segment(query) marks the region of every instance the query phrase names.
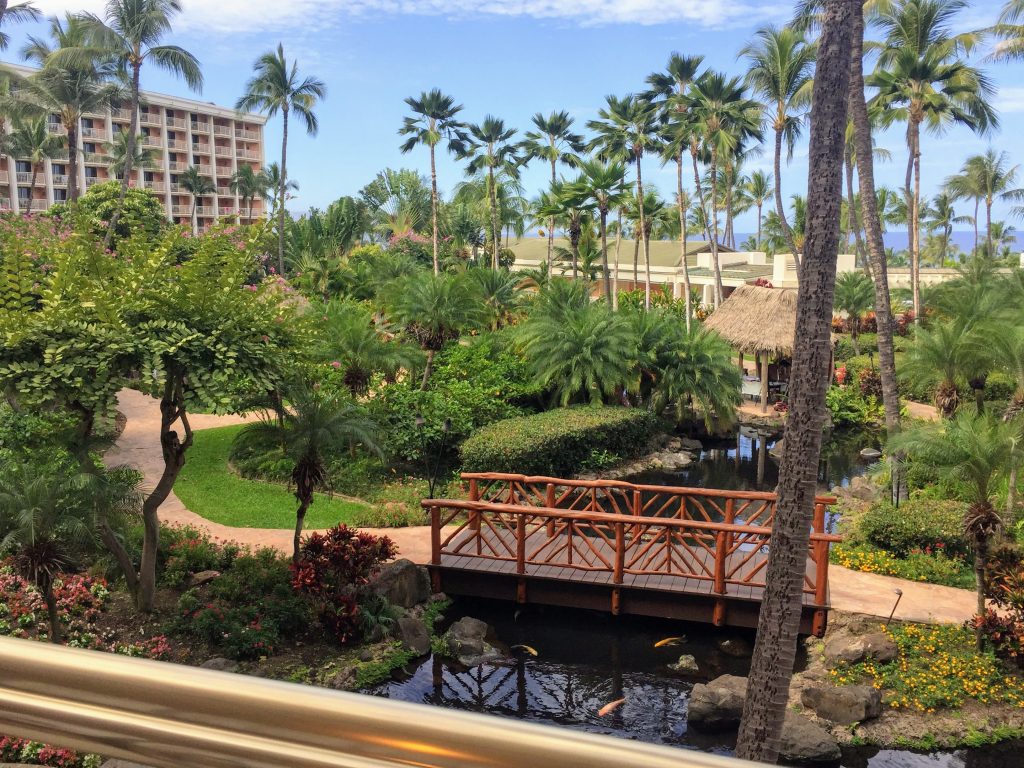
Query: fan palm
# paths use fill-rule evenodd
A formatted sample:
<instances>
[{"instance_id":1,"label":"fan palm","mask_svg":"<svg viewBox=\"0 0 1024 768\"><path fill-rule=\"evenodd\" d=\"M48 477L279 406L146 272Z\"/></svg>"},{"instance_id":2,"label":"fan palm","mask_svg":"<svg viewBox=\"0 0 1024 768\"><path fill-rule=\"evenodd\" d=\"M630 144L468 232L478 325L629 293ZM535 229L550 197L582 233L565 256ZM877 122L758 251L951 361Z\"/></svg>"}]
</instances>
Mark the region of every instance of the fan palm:
<instances>
[{"instance_id":1,"label":"fan palm","mask_svg":"<svg viewBox=\"0 0 1024 768\"><path fill-rule=\"evenodd\" d=\"M607 234L608 226L608 215L611 209L620 207L627 198L625 177L626 169L624 164L616 162L608 163L595 159L589 159L581 162L579 166L581 174L576 184L579 192L587 199L591 201L598 214L598 220L600 240L600 251L605 297L609 302L613 302L609 272Z\"/></svg>"},{"instance_id":2,"label":"fan palm","mask_svg":"<svg viewBox=\"0 0 1024 768\"><path fill-rule=\"evenodd\" d=\"M22 2L10 5L4 4L4 6L0 11L0 25L12 22L36 21L40 15L39 11L32 2ZM9 43L9 36L0 29L0 50L5 50Z\"/></svg>"},{"instance_id":3,"label":"fan palm","mask_svg":"<svg viewBox=\"0 0 1024 768\"><path fill-rule=\"evenodd\" d=\"M45 161L62 155L67 145L66 137L49 133L47 117L42 116L27 118L13 118L10 132L0 137L0 147L5 154L28 160L31 164L32 169L30 189L35 190L39 165ZM31 207L27 206L26 214L30 212Z\"/></svg>"},{"instance_id":4,"label":"fan palm","mask_svg":"<svg viewBox=\"0 0 1024 768\"><path fill-rule=\"evenodd\" d=\"M235 439L241 444L260 447L265 449L278 447L293 465L291 480L298 505L293 540L293 564L298 562L304 518L318 490L333 490L329 466L330 457L358 445L379 455L380 451L376 441L376 426L361 407L337 391L303 382L289 386L283 394L286 405L282 405L262 420L245 426Z\"/></svg>"},{"instance_id":5,"label":"fan palm","mask_svg":"<svg viewBox=\"0 0 1024 768\"><path fill-rule=\"evenodd\" d=\"M278 210L278 266L283 275L284 268L285 205L287 174L287 149L290 113L294 112L305 128L308 135L316 135L319 123L313 108L326 97L327 90L325 84L315 77L300 78L297 62L288 63L281 43L276 50L267 52L260 56L255 63L255 74L246 85L245 94L236 102L236 109L263 112L270 118L281 112L283 126L280 171L277 196Z\"/></svg>"},{"instance_id":6,"label":"fan palm","mask_svg":"<svg viewBox=\"0 0 1024 768\"><path fill-rule=\"evenodd\" d=\"M781 163L783 142L787 149L787 157L791 158L806 114L809 109L815 56L815 48L804 37L800 31L792 27L767 26L760 29L755 35L755 40L741 50L740 55L748 58L750 63L746 78L747 85L765 100L764 112L775 133L774 168L776 214L799 270L800 255L786 218L782 195Z\"/></svg>"},{"instance_id":7,"label":"fan palm","mask_svg":"<svg viewBox=\"0 0 1024 768\"><path fill-rule=\"evenodd\" d=\"M468 135L465 148L462 156L469 160L466 170L467 176L485 175L488 195L488 208L490 216L492 245L492 268L497 269L499 265L500 237L501 230L496 189L496 174L501 173L508 178L517 180L519 176L519 168L522 162L517 152L518 147L512 140L516 132L515 128L506 128L503 120L488 114L481 123L467 125Z\"/></svg>"},{"instance_id":8,"label":"fan palm","mask_svg":"<svg viewBox=\"0 0 1024 768\"><path fill-rule=\"evenodd\" d=\"M542 193L534 208L534 214L539 217L553 219L564 228L568 236L572 257L572 274L574 281L577 277L579 257L579 245L584 226L589 224L589 205L582 191L582 184L578 181L572 184L557 180L547 192Z\"/></svg>"},{"instance_id":9,"label":"fan palm","mask_svg":"<svg viewBox=\"0 0 1024 768\"><path fill-rule=\"evenodd\" d=\"M406 117L398 134L410 137L400 146L403 153L409 152L418 145L425 145L429 148L431 175L431 207L433 270L436 275L440 273L439 250L438 194L435 151L439 143L446 140L448 150L457 154L464 152L466 139L462 125L457 119L458 113L463 109L463 105L456 105L453 98L444 94L438 88L424 93L418 98L409 97L404 100L415 115Z\"/></svg>"},{"instance_id":10,"label":"fan palm","mask_svg":"<svg viewBox=\"0 0 1024 768\"><path fill-rule=\"evenodd\" d=\"M582 136L572 131L573 119L565 110L554 112L547 116L537 112L531 119L536 130L527 131L520 147L525 160L541 159L550 163L552 185L557 181L557 166L559 162L571 166L579 165L579 155L584 149L584 141ZM553 256L555 217L549 217L547 262L550 269Z\"/></svg>"},{"instance_id":11,"label":"fan palm","mask_svg":"<svg viewBox=\"0 0 1024 768\"><path fill-rule=\"evenodd\" d=\"M953 196L962 198L971 197L985 205L986 223L986 255L990 257L994 255L992 234L993 226L991 215L992 207L995 202L1017 201L1024 200L1024 188L1014 188L1020 165L1009 165L1009 156L1004 152L997 152L990 148L984 154L972 156L966 160L959 174L950 177L946 182L946 187ZM977 222L974 231L977 233Z\"/></svg>"},{"instance_id":12,"label":"fan palm","mask_svg":"<svg viewBox=\"0 0 1024 768\"><path fill-rule=\"evenodd\" d=\"M859 339L860 328L863 316L873 306L874 298L874 286L872 280L863 271L855 271L841 273L836 280L834 299L834 308L838 311L846 313L848 318L852 342L856 356L860 354Z\"/></svg>"},{"instance_id":13,"label":"fan palm","mask_svg":"<svg viewBox=\"0 0 1024 768\"><path fill-rule=\"evenodd\" d=\"M157 163L158 155L156 150L143 146L138 136L134 143L130 142L126 131L115 131L112 141L104 142L104 148L110 159L109 169L119 178L123 177L129 172L128 153L132 152L130 167L137 168L151 168ZM130 149L131 144L135 149Z\"/></svg>"},{"instance_id":14,"label":"fan palm","mask_svg":"<svg viewBox=\"0 0 1024 768\"><path fill-rule=\"evenodd\" d=\"M202 175L197 166L191 166L179 175L179 182L184 190L192 196L193 202L190 219L194 232L197 226L196 213L199 198L205 196L214 194L216 190L215 182L209 177Z\"/></svg>"},{"instance_id":15,"label":"fan palm","mask_svg":"<svg viewBox=\"0 0 1024 768\"><path fill-rule=\"evenodd\" d=\"M387 168L377 173L376 177L360 191L360 196L367 207L377 232L385 238L422 230L431 219L432 201L431 190L423 176L416 171L408 169L395 170Z\"/></svg>"},{"instance_id":16,"label":"fan palm","mask_svg":"<svg viewBox=\"0 0 1024 768\"><path fill-rule=\"evenodd\" d=\"M249 165L240 165L238 169L232 176L230 182L230 191L241 198L241 202L246 208L246 219L251 222L252 216L252 207L255 199L263 197L267 190L267 184L261 173Z\"/></svg>"}]
</instances>

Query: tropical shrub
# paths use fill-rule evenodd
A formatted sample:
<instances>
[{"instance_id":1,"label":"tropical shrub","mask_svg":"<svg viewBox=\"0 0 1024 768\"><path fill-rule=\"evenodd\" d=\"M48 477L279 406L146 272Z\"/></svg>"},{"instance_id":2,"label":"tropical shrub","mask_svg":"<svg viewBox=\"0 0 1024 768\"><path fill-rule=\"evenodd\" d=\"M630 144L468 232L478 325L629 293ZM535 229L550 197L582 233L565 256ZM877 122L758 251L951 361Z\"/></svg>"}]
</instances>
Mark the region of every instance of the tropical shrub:
<instances>
[{"instance_id":1,"label":"tropical shrub","mask_svg":"<svg viewBox=\"0 0 1024 768\"><path fill-rule=\"evenodd\" d=\"M900 504L898 509L888 502L881 502L872 506L858 521L858 530L868 542L877 546L896 556L905 557L915 551L943 550L950 555L966 555L970 547L964 533L964 516L967 506L960 502L914 496Z\"/></svg>"},{"instance_id":2,"label":"tropical shrub","mask_svg":"<svg viewBox=\"0 0 1024 768\"><path fill-rule=\"evenodd\" d=\"M463 470L470 472L487 471L559 476L572 476L585 466L595 451L607 451L626 458L642 452L655 428L656 419L647 410L612 407L575 406L496 422L477 431L463 444L461 452Z\"/></svg>"},{"instance_id":3,"label":"tropical shrub","mask_svg":"<svg viewBox=\"0 0 1024 768\"><path fill-rule=\"evenodd\" d=\"M0 636L12 636L31 639L48 639L48 622L47 609L41 593L29 582L17 574L9 562L0 561ZM107 602L109 591L106 583L103 579L63 573L56 578L53 588L64 638L69 644L83 644L83 639L91 638L91 629Z\"/></svg>"},{"instance_id":4,"label":"tropical shrub","mask_svg":"<svg viewBox=\"0 0 1024 768\"><path fill-rule=\"evenodd\" d=\"M215 542L203 531L193 526L183 525L179 526L164 526L161 531L161 542L158 569L163 583L175 587L183 586L191 575L202 571L213 570L224 572L229 568L241 551L238 545L231 543L222 544Z\"/></svg>"},{"instance_id":5,"label":"tropical shrub","mask_svg":"<svg viewBox=\"0 0 1024 768\"><path fill-rule=\"evenodd\" d=\"M14 737L0 736L0 763L7 764L47 766L51 768L93 768L100 765L102 759L97 755L80 755L73 750L49 746L42 743Z\"/></svg>"},{"instance_id":6,"label":"tropical shrub","mask_svg":"<svg viewBox=\"0 0 1024 768\"><path fill-rule=\"evenodd\" d=\"M884 421L884 410L880 402L873 397L863 397L858 388L851 386L831 386L826 394L826 404L829 410L833 425L837 427L847 427L862 428L876 426Z\"/></svg>"},{"instance_id":7,"label":"tropical shrub","mask_svg":"<svg viewBox=\"0 0 1024 768\"><path fill-rule=\"evenodd\" d=\"M986 597L992 604L985 616L975 616L974 626L986 639L1000 656L1010 659L1020 666L1024 666L1024 552L1019 547L1007 545L996 548L991 554L986 569L987 577L985 591Z\"/></svg>"},{"instance_id":8,"label":"tropical shrub","mask_svg":"<svg viewBox=\"0 0 1024 768\"><path fill-rule=\"evenodd\" d=\"M98 239L104 238L113 215L118 208L121 189L120 182L113 180L91 186L74 202L58 203L51 207L49 214L58 220L73 222L76 227L86 227ZM165 212L164 205L154 193L144 189L128 188L110 247L116 250L117 245L122 239L141 234L156 237L171 226Z\"/></svg>"},{"instance_id":9,"label":"tropical shrub","mask_svg":"<svg viewBox=\"0 0 1024 768\"><path fill-rule=\"evenodd\" d=\"M830 562L853 570L902 578L908 580L962 588L971 588L975 582L970 566L963 557L947 555L942 548L911 551L906 557L900 558L868 544L835 544L830 551Z\"/></svg>"}]
</instances>

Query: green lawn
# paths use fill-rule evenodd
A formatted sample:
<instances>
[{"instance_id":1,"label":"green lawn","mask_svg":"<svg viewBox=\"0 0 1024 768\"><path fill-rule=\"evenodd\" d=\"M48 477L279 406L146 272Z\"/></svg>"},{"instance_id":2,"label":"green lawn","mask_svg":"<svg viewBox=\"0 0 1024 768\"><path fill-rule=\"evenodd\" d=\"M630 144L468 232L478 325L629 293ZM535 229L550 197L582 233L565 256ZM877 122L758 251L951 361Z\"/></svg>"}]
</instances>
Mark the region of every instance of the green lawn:
<instances>
[{"instance_id":1,"label":"green lawn","mask_svg":"<svg viewBox=\"0 0 1024 768\"><path fill-rule=\"evenodd\" d=\"M174 487L175 492L189 510L213 522L236 527L275 528L294 528L297 503L292 493L285 487L240 478L228 468L228 459L232 441L242 426L230 426L195 432L193 444L187 454L186 463ZM318 494L307 514L305 524L306 529L328 528L341 522L351 524L356 514L367 509L368 505Z\"/></svg>"}]
</instances>

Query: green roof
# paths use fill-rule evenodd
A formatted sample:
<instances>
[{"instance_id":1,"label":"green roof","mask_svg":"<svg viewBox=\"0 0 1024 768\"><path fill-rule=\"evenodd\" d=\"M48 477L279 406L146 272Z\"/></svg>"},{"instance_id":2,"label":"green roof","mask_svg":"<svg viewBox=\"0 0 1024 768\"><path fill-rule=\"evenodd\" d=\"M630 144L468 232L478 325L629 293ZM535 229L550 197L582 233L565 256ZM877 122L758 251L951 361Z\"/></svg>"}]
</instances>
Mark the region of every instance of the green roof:
<instances>
[{"instance_id":1,"label":"green roof","mask_svg":"<svg viewBox=\"0 0 1024 768\"><path fill-rule=\"evenodd\" d=\"M650 240L650 255L652 267L672 268L680 266L680 242L673 240ZM509 247L515 254L517 259L544 261L547 257L547 238L525 237L510 243ZM692 266L696 265L696 254L708 251L710 246L707 241L687 240L687 249L688 263ZM622 239L619 252L620 266L627 262L632 264L634 245L633 239ZM554 246L569 248L568 239L555 237ZM609 258L614 260L615 248L615 238L609 237ZM644 258L642 242L639 257L642 264ZM720 245L720 252L733 252L732 250Z\"/></svg>"}]
</instances>

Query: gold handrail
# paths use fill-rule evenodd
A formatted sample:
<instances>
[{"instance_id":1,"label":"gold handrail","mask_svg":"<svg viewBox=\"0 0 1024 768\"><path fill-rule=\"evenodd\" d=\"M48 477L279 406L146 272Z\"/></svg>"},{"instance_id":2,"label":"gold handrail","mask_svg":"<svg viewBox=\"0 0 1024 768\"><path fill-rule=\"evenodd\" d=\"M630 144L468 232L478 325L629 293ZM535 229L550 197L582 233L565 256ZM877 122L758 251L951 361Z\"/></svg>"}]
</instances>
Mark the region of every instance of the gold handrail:
<instances>
[{"instance_id":1,"label":"gold handrail","mask_svg":"<svg viewBox=\"0 0 1024 768\"><path fill-rule=\"evenodd\" d=\"M470 713L466 713L313 687L11 638L0 638L0 732L165 768L395 768L406 765L430 768L589 768L742 768L753 764L717 756Z\"/></svg>"}]
</instances>

